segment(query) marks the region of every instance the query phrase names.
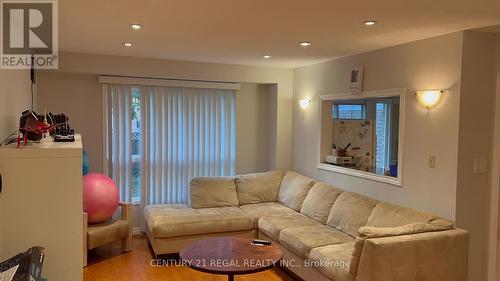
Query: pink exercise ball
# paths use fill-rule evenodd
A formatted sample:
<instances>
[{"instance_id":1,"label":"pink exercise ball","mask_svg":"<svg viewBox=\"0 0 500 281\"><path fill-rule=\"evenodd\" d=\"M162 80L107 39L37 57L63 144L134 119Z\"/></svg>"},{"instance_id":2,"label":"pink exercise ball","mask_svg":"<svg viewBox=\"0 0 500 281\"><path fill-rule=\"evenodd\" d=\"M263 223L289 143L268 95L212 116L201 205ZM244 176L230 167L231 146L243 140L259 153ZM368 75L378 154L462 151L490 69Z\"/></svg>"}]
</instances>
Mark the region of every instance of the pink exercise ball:
<instances>
[{"instance_id":1,"label":"pink exercise ball","mask_svg":"<svg viewBox=\"0 0 500 281\"><path fill-rule=\"evenodd\" d=\"M104 175L95 173L89 173L83 177L83 204L84 210L88 215L88 223L99 223L104 222L110 218L118 207L119 201L119 191L112 179Z\"/></svg>"}]
</instances>

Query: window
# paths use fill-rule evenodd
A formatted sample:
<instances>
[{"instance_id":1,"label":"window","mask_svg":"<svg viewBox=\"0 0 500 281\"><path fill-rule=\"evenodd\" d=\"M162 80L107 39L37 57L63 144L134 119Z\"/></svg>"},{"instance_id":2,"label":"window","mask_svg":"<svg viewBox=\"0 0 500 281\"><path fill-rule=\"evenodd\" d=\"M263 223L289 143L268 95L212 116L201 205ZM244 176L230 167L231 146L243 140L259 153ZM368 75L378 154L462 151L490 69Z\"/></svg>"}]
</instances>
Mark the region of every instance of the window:
<instances>
[{"instance_id":1,"label":"window","mask_svg":"<svg viewBox=\"0 0 500 281\"><path fill-rule=\"evenodd\" d=\"M365 108L366 106L362 104L334 104L333 109L333 118L336 119L365 119Z\"/></svg>"},{"instance_id":2,"label":"window","mask_svg":"<svg viewBox=\"0 0 500 281\"><path fill-rule=\"evenodd\" d=\"M390 139L389 135L390 131L390 104L385 102L376 102L375 106L376 114L375 118L376 122L375 126L376 142L375 152L376 158L375 164L376 173L383 174L389 167Z\"/></svg>"},{"instance_id":3,"label":"window","mask_svg":"<svg viewBox=\"0 0 500 281\"><path fill-rule=\"evenodd\" d=\"M105 84L105 137L107 141L105 145L105 157L107 173L116 183L120 191L120 200L125 201L140 202L146 204L187 203L189 178L200 176L234 176L235 144L235 89L214 89L146 86L140 87L121 84Z\"/></svg>"},{"instance_id":4,"label":"window","mask_svg":"<svg viewBox=\"0 0 500 281\"><path fill-rule=\"evenodd\" d=\"M140 179L141 167L140 163L141 157L141 115L140 90L137 88L133 88L132 91L132 103L131 101L132 109L131 115L132 121L131 135L132 157L132 175L131 198L132 202L135 203L140 202L141 178Z\"/></svg>"},{"instance_id":5,"label":"window","mask_svg":"<svg viewBox=\"0 0 500 281\"><path fill-rule=\"evenodd\" d=\"M360 96L355 96L351 98L337 97L335 95L321 96L320 117L320 126L319 169L352 175L397 185L401 185L401 172L398 168L400 164L400 148L399 139L403 125L399 121L400 116L405 113L399 110L404 109L402 96L403 90L367 92Z\"/></svg>"}]
</instances>

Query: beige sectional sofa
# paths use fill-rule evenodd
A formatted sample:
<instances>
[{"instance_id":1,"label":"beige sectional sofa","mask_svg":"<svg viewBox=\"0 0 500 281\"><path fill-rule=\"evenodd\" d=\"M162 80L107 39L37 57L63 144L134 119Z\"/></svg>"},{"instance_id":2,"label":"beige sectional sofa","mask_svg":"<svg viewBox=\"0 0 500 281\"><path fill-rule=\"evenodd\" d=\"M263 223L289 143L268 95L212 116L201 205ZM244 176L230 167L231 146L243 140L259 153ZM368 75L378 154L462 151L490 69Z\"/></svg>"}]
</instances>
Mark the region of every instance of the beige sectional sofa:
<instances>
[{"instance_id":1,"label":"beige sectional sofa","mask_svg":"<svg viewBox=\"0 0 500 281\"><path fill-rule=\"evenodd\" d=\"M347 281L414 281L465 281L467 277L468 232L454 227L452 222L434 215L379 201L320 182L291 171L285 173L274 171L231 177L215 177L195 178L190 181L190 205L148 205L144 211L149 241L156 255L177 253L190 242L201 238L226 235L243 237L267 239L279 244L284 254L283 265L304 280L319 281L324 280Z\"/></svg>"}]
</instances>

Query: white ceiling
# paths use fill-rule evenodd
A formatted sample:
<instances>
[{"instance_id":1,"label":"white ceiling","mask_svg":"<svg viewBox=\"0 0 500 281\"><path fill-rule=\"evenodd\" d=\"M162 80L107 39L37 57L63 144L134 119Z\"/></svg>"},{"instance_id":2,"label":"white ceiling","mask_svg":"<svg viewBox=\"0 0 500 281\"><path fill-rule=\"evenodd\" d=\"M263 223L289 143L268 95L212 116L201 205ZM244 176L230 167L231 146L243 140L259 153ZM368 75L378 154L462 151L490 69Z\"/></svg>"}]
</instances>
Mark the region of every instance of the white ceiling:
<instances>
[{"instance_id":1,"label":"white ceiling","mask_svg":"<svg viewBox=\"0 0 500 281\"><path fill-rule=\"evenodd\" d=\"M59 0L60 22L59 26L60 50L64 51L183 60L237 64L288 67L296 67L329 59L386 47L452 32L492 25L500 24L500 0L285 0L94 0ZM132 23L140 23L145 27L139 32L130 31L128 25ZM363 20L374 19L380 23L373 27L363 26ZM296 43L305 40L313 42L310 48L301 48ZM130 48L121 47L121 42L130 42L135 45ZM267 61L261 57L266 53L273 57Z\"/></svg>"}]
</instances>

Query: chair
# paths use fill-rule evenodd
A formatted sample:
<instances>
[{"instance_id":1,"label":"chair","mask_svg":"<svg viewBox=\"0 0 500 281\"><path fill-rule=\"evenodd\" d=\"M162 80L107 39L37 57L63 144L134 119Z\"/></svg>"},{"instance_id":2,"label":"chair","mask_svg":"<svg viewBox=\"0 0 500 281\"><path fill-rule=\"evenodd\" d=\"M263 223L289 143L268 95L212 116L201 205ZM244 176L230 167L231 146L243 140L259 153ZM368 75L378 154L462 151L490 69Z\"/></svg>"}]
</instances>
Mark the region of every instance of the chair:
<instances>
[{"instance_id":1,"label":"chair","mask_svg":"<svg viewBox=\"0 0 500 281\"><path fill-rule=\"evenodd\" d=\"M88 219L86 211L83 214L83 249L84 255L83 266L87 267L87 251L104 245L119 241L121 241L122 252L128 252L132 250L132 204L123 202L119 204L121 213L120 219L116 220L112 219L106 222L97 224L92 224L88 225Z\"/></svg>"}]
</instances>

